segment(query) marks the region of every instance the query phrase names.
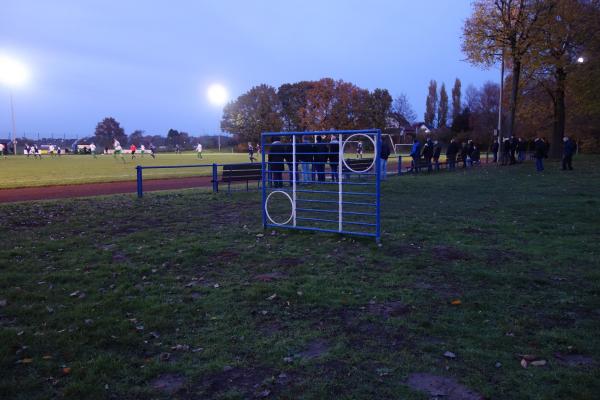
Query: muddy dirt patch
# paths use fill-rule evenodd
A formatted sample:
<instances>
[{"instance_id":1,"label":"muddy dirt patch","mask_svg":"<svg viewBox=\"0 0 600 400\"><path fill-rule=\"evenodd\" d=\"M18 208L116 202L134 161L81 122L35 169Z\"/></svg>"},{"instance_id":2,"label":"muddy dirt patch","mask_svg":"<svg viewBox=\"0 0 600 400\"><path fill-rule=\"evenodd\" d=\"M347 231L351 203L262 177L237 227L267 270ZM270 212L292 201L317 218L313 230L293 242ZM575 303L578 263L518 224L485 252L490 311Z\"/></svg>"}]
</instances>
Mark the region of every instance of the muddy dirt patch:
<instances>
[{"instance_id":1,"label":"muddy dirt patch","mask_svg":"<svg viewBox=\"0 0 600 400\"><path fill-rule=\"evenodd\" d=\"M150 384L153 389L167 394L172 395L178 392L183 389L186 383L186 379L184 376L175 374L164 374L154 379Z\"/></svg>"},{"instance_id":2,"label":"muddy dirt patch","mask_svg":"<svg viewBox=\"0 0 600 400\"><path fill-rule=\"evenodd\" d=\"M306 360L310 360L318 358L324 355L329 351L330 347L329 342L323 339L317 339L308 343L306 349L296 354L295 357L300 358Z\"/></svg>"},{"instance_id":3,"label":"muddy dirt patch","mask_svg":"<svg viewBox=\"0 0 600 400\"><path fill-rule=\"evenodd\" d=\"M227 262L235 260L239 258L239 253L231 251L221 251L215 255L216 260L223 262Z\"/></svg>"},{"instance_id":4,"label":"muddy dirt patch","mask_svg":"<svg viewBox=\"0 0 600 400\"><path fill-rule=\"evenodd\" d=\"M591 357L579 354L567 354L555 353L555 357L560 364L570 367L591 367L596 365L595 360Z\"/></svg>"},{"instance_id":5,"label":"muddy dirt patch","mask_svg":"<svg viewBox=\"0 0 600 400\"><path fill-rule=\"evenodd\" d=\"M374 315L379 316L386 319L397 317L407 314L410 310L410 306L400 301L390 301L392 302L369 304L367 307L367 313Z\"/></svg>"},{"instance_id":6,"label":"muddy dirt patch","mask_svg":"<svg viewBox=\"0 0 600 400\"><path fill-rule=\"evenodd\" d=\"M451 378L433 375L426 373L414 373L409 375L407 382L407 385L414 390L420 391L426 393L434 398L441 398L449 400L479 400L483 399L483 396L475 392Z\"/></svg>"},{"instance_id":7,"label":"muddy dirt patch","mask_svg":"<svg viewBox=\"0 0 600 400\"><path fill-rule=\"evenodd\" d=\"M261 282L269 282L286 279L288 275L282 272L269 272L271 273L260 274L255 276L254 279Z\"/></svg>"},{"instance_id":8,"label":"muddy dirt patch","mask_svg":"<svg viewBox=\"0 0 600 400\"><path fill-rule=\"evenodd\" d=\"M270 370L262 368L241 368L225 367L223 371L205 376L200 384L203 389L204 395L211 398L220 393L231 392L238 392L244 398L263 398L271 396L278 385L284 385L289 383L289 377L285 376L280 379L281 374L277 374Z\"/></svg>"},{"instance_id":9,"label":"muddy dirt patch","mask_svg":"<svg viewBox=\"0 0 600 400\"><path fill-rule=\"evenodd\" d=\"M471 257L466 253L458 249L454 248L450 246L439 245L432 247L431 251L435 259L442 261L448 261L469 260Z\"/></svg>"}]
</instances>

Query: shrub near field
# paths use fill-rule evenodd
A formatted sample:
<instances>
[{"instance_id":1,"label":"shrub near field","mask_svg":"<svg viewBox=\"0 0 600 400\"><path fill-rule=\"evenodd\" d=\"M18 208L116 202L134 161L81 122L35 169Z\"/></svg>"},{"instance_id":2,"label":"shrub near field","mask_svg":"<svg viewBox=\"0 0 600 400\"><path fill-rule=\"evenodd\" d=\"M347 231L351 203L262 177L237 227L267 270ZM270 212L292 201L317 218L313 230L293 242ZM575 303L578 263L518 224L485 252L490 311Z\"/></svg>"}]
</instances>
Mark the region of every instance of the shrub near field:
<instances>
[{"instance_id":1,"label":"shrub near field","mask_svg":"<svg viewBox=\"0 0 600 400\"><path fill-rule=\"evenodd\" d=\"M600 327L599 243L600 159L578 160L574 172L564 173L550 163L545 174L535 174L531 165L392 178L383 185L383 240L381 248L372 241L332 235L262 229L259 194L216 195L194 191L150 194L140 201L130 195L0 206L0 344L0 397L19 399L74 398L383 398L423 399L440 395L453 399L490 398L515 399L594 399L600 390L600 343L596 334Z\"/></svg>"}]
</instances>

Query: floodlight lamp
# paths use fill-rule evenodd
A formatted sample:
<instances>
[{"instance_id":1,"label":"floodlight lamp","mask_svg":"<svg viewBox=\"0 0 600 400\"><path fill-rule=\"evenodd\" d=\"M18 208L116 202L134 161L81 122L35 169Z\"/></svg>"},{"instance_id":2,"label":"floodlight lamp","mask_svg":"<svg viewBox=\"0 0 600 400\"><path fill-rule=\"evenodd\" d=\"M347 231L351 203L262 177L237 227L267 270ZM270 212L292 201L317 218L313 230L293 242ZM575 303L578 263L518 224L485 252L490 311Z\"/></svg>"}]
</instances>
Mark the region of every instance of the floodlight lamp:
<instances>
[{"instance_id":1,"label":"floodlight lamp","mask_svg":"<svg viewBox=\"0 0 600 400\"><path fill-rule=\"evenodd\" d=\"M29 73L27 67L19 61L11 57L4 55L0 55L0 83L10 87L16 87L24 85L28 81L29 77Z\"/></svg>"}]
</instances>

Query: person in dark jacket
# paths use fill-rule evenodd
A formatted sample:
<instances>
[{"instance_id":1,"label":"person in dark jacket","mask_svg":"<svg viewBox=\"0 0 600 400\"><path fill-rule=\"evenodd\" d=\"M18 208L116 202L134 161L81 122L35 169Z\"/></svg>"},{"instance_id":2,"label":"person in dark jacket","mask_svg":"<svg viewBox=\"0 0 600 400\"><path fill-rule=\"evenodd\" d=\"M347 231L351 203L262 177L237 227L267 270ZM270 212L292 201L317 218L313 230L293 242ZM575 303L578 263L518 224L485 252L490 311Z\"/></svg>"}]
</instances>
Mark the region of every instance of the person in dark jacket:
<instances>
[{"instance_id":1,"label":"person in dark jacket","mask_svg":"<svg viewBox=\"0 0 600 400\"><path fill-rule=\"evenodd\" d=\"M517 139L515 137L511 137L510 144L510 165L514 165L516 162L516 154L518 143Z\"/></svg>"},{"instance_id":2,"label":"person in dark jacket","mask_svg":"<svg viewBox=\"0 0 600 400\"><path fill-rule=\"evenodd\" d=\"M547 157L547 146L543 139L538 137L534 143L534 154L536 161L536 170L541 173L544 169L543 163L543 159Z\"/></svg>"},{"instance_id":3,"label":"person in dark jacket","mask_svg":"<svg viewBox=\"0 0 600 400\"><path fill-rule=\"evenodd\" d=\"M510 138L505 138L502 144L501 153L501 165L506 166L504 165L508 165L510 158L510 149L511 145Z\"/></svg>"},{"instance_id":4,"label":"person in dark jacket","mask_svg":"<svg viewBox=\"0 0 600 400\"><path fill-rule=\"evenodd\" d=\"M339 155L339 143L336 135L330 135L330 142L328 146L328 161L330 166L331 172L332 181L337 183L338 179Z\"/></svg>"},{"instance_id":5,"label":"person in dark jacket","mask_svg":"<svg viewBox=\"0 0 600 400\"><path fill-rule=\"evenodd\" d=\"M463 163L463 168L467 168L468 161L469 155L468 157L469 149L468 144L465 142L463 142L461 146L460 153L461 158Z\"/></svg>"},{"instance_id":6,"label":"person in dark jacket","mask_svg":"<svg viewBox=\"0 0 600 400\"><path fill-rule=\"evenodd\" d=\"M431 172L432 170L433 147L433 143L429 137L424 144L422 154L425 161L426 161L428 172Z\"/></svg>"},{"instance_id":7,"label":"person in dark jacket","mask_svg":"<svg viewBox=\"0 0 600 400\"><path fill-rule=\"evenodd\" d=\"M326 180L325 173L325 165L328 159L328 146L325 142L324 144L321 135L318 135L316 139L317 141L314 145L314 149L315 153L313 159L314 160L313 167L313 171L316 176L315 180L319 182L323 182Z\"/></svg>"},{"instance_id":8,"label":"person in dark jacket","mask_svg":"<svg viewBox=\"0 0 600 400\"><path fill-rule=\"evenodd\" d=\"M441 154L441 146L437 140L435 142L434 140L433 155L433 159L436 171L439 171L440 169L439 159Z\"/></svg>"},{"instance_id":9,"label":"person in dark jacket","mask_svg":"<svg viewBox=\"0 0 600 400\"><path fill-rule=\"evenodd\" d=\"M418 172L418 166L421 155L421 144L419 140L415 137L413 144L411 148L410 156L412 159L412 165L411 172Z\"/></svg>"},{"instance_id":10,"label":"person in dark jacket","mask_svg":"<svg viewBox=\"0 0 600 400\"><path fill-rule=\"evenodd\" d=\"M387 162L389 157L391 153L390 147L387 141L383 140L381 145L380 164L380 178L381 180L385 180L387 175Z\"/></svg>"},{"instance_id":11,"label":"person in dark jacket","mask_svg":"<svg viewBox=\"0 0 600 400\"><path fill-rule=\"evenodd\" d=\"M467 145L467 159L469 166L472 166L472 153L474 149L475 144L474 144L473 140L468 140Z\"/></svg>"},{"instance_id":12,"label":"person in dark jacket","mask_svg":"<svg viewBox=\"0 0 600 400\"><path fill-rule=\"evenodd\" d=\"M517 150L518 162L521 163L525 161L526 157L526 142L522 139L524 138L519 137L517 141Z\"/></svg>"},{"instance_id":13,"label":"person in dark jacket","mask_svg":"<svg viewBox=\"0 0 600 400\"><path fill-rule=\"evenodd\" d=\"M300 165L302 169L302 180L306 183L313 181L312 174L311 170L313 162L313 155L314 151L310 136L304 136L301 143L296 145L297 154L297 158L300 162Z\"/></svg>"},{"instance_id":14,"label":"person in dark jacket","mask_svg":"<svg viewBox=\"0 0 600 400\"><path fill-rule=\"evenodd\" d=\"M476 145L478 144L473 144L473 148L472 148L470 156L471 160L471 165L479 165L480 163L480 151L478 146Z\"/></svg>"},{"instance_id":15,"label":"person in dark jacket","mask_svg":"<svg viewBox=\"0 0 600 400\"><path fill-rule=\"evenodd\" d=\"M456 139L452 138L446 152L447 162L448 166L448 170L454 170L456 165L456 157L458 153L459 149L458 145L455 140Z\"/></svg>"},{"instance_id":16,"label":"person in dark jacket","mask_svg":"<svg viewBox=\"0 0 600 400\"><path fill-rule=\"evenodd\" d=\"M274 188L283 187L284 156L284 147L280 140L280 137L274 136L269 150L268 161L270 173L271 177L270 176L269 182Z\"/></svg>"},{"instance_id":17,"label":"person in dark jacket","mask_svg":"<svg viewBox=\"0 0 600 400\"><path fill-rule=\"evenodd\" d=\"M576 150L576 145L574 141L567 137L563 137L563 142L564 143L563 147L562 170L573 170L572 165L572 158L575 154Z\"/></svg>"},{"instance_id":18,"label":"person in dark jacket","mask_svg":"<svg viewBox=\"0 0 600 400\"><path fill-rule=\"evenodd\" d=\"M287 165L289 173L288 174L288 182L290 186L292 186L294 177L293 176L294 165L293 158L293 144L290 142L286 142L288 143L283 143L282 148L284 154L283 155L284 160Z\"/></svg>"},{"instance_id":19,"label":"person in dark jacket","mask_svg":"<svg viewBox=\"0 0 600 400\"><path fill-rule=\"evenodd\" d=\"M499 145L498 141L494 141L492 144L491 149L491 151L493 155L493 162L496 163L498 162L498 155Z\"/></svg>"}]
</instances>

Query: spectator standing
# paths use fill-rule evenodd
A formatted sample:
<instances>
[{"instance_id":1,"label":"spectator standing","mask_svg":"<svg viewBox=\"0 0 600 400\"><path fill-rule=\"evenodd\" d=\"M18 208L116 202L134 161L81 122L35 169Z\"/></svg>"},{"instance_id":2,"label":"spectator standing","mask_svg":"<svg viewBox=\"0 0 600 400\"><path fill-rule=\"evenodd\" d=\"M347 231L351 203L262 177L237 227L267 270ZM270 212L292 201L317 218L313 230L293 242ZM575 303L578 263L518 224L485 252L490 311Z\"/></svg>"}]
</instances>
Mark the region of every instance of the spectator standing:
<instances>
[{"instance_id":1,"label":"spectator standing","mask_svg":"<svg viewBox=\"0 0 600 400\"><path fill-rule=\"evenodd\" d=\"M480 151L478 146L476 145L478 144L473 144L473 148L472 148L470 157L471 161L471 165L479 165L480 163Z\"/></svg>"},{"instance_id":2,"label":"spectator standing","mask_svg":"<svg viewBox=\"0 0 600 400\"><path fill-rule=\"evenodd\" d=\"M294 167L293 146L291 142L286 142L288 143L283 143L282 147L283 157L286 164L287 164L289 173L288 174L288 182L290 186L292 186L294 177L293 175Z\"/></svg>"},{"instance_id":3,"label":"spectator standing","mask_svg":"<svg viewBox=\"0 0 600 400\"><path fill-rule=\"evenodd\" d=\"M513 137L511 137L510 144L510 165L514 165L516 162L516 153L518 145L518 143L517 138Z\"/></svg>"},{"instance_id":4,"label":"spectator standing","mask_svg":"<svg viewBox=\"0 0 600 400\"><path fill-rule=\"evenodd\" d=\"M467 159L469 166L472 166L472 153L474 149L475 144L474 144L473 140L468 140L467 145Z\"/></svg>"},{"instance_id":5,"label":"spectator standing","mask_svg":"<svg viewBox=\"0 0 600 400\"><path fill-rule=\"evenodd\" d=\"M312 181L312 174L311 170L313 162L313 146L310 140L310 136L304 136L301 143L297 145L297 158L299 159L302 172L302 178L303 182L307 183Z\"/></svg>"},{"instance_id":6,"label":"spectator standing","mask_svg":"<svg viewBox=\"0 0 600 400\"><path fill-rule=\"evenodd\" d=\"M330 135L330 142L328 148L328 161L330 166L331 172L332 181L337 183L338 179L339 153L339 143L336 135Z\"/></svg>"},{"instance_id":7,"label":"spectator standing","mask_svg":"<svg viewBox=\"0 0 600 400\"><path fill-rule=\"evenodd\" d=\"M519 137L517 140L517 148L518 162L521 163L525 161L526 157L526 144L523 138Z\"/></svg>"},{"instance_id":8,"label":"spectator standing","mask_svg":"<svg viewBox=\"0 0 600 400\"><path fill-rule=\"evenodd\" d=\"M433 154L433 159L435 167L435 170L438 171L440 170L440 165L439 160L441 153L441 146L437 140L434 141Z\"/></svg>"},{"instance_id":9,"label":"spectator standing","mask_svg":"<svg viewBox=\"0 0 600 400\"><path fill-rule=\"evenodd\" d=\"M412 145L410 155L412 159L412 165L411 172L418 172L418 165L420 160L421 154L421 144L419 140L415 137L415 138Z\"/></svg>"},{"instance_id":10,"label":"spectator standing","mask_svg":"<svg viewBox=\"0 0 600 400\"><path fill-rule=\"evenodd\" d=\"M315 180L319 182L325 182L325 165L327 161L327 145L323 141L321 135L317 135L316 142L314 146L315 151L314 158L313 171L316 176Z\"/></svg>"},{"instance_id":11,"label":"spectator standing","mask_svg":"<svg viewBox=\"0 0 600 400\"><path fill-rule=\"evenodd\" d=\"M431 140L431 138L428 138L425 143L423 147L423 152L422 150L423 157L427 165L427 168L428 172L432 172L432 168L433 148L433 144Z\"/></svg>"},{"instance_id":12,"label":"spectator standing","mask_svg":"<svg viewBox=\"0 0 600 400\"><path fill-rule=\"evenodd\" d=\"M491 146L491 151L493 155L493 162L496 163L498 162L498 156L499 144L497 140L494 140L494 141Z\"/></svg>"},{"instance_id":13,"label":"spectator standing","mask_svg":"<svg viewBox=\"0 0 600 400\"><path fill-rule=\"evenodd\" d=\"M574 141L567 137L563 137L563 142L564 143L563 147L562 170L573 170L572 165L572 158L575 154L576 150L576 145Z\"/></svg>"},{"instance_id":14,"label":"spectator standing","mask_svg":"<svg viewBox=\"0 0 600 400\"><path fill-rule=\"evenodd\" d=\"M454 170L456 166L456 159L459 149L455 139L453 138L452 138L446 152L447 162L448 166L448 170Z\"/></svg>"},{"instance_id":15,"label":"spectator standing","mask_svg":"<svg viewBox=\"0 0 600 400\"><path fill-rule=\"evenodd\" d=\"M387 141L383 140L381 145L380 164L380 178L381 180L385 180L387 175L387 162L389 157L391 153L391 150L389 145Z\"/></svg>"},{"instance_id":16,"label":"spectator standing","mask_svg":"<svg viewBox=\"0 0 600 400\"><path fill-rule=\"evenodd\" d=\"M508 165L510 158L510 146L511 148L510 139L506 137L502 144L501 153L501 165L506 166L504 165Z\"/></svg>"},{"instance_id":17,"label":"spectator standing","mask_svg":"<svg viewBox=\"0 0 600 400\"><path fill-rule=\"evenodd\" d=\"M469 156L468 155L469 151L468 150L468 145L466 142L462 142L461 148L460 150L460 154L463 164L463 168L467 168L468 160Z\"/></svg>"},{"instance_id":18,"label":"spectator standing","mask_svg":"<svg viewBox=\"0 0 600 400\"><path fill-rule=\"evenodd\" d=\"M534 154L536 161L536 170L541 173L544 169L543 163L543 159L546 158L547 154L547 146L543 139L538 137L535 141L534 150Z\"/></svg>"},{"instance_id":19,"label":"spectator standing","mask_svg":"<svg viewBox=\"0 0 600 400\"><path fill-rule=\"evenodd\" d=\"M269 182L273 187L278 188L283 187L283 175L284 167L283 146L278 136L274 136L270 147L268 157L269 169L271 176Z\"/></svg>"}]
</instances>

